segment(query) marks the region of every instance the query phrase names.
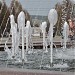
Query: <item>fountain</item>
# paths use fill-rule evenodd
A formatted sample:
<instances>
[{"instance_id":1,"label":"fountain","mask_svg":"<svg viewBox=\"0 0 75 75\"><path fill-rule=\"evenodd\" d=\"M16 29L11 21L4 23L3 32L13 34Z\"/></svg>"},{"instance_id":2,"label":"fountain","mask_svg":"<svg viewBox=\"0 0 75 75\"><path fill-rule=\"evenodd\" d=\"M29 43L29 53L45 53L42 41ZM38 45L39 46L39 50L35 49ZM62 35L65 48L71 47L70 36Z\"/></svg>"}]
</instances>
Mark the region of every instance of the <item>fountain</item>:
<instances>
[{"instance_id":1,"label":"fountain","mask_svg":"<svg viewBox=\"0 0 75 75\"><path fill-rule=\"evenodd\" d=\"M53 61L53 27L57 22L57 16L58 18L57 11L55 9L51 9L49 12L48 17L49 23L50 21L49 33L49 37L48 37L50 41L51 45L50 43L50 47L51 53L50 51L51 55L50 53L51 57L50 56L51 61L50 61L52 65Z\"/></svg>"},{"instance_id":2,"label":"fountain","mask_svg":"<svg viewBox=\"0 0 75 75\"><path fill-rule=\"evenodd\" d=\"M16 40L16 35L15 35L17 31L17 29L15 28L17 28L14 20L14 16L12 15L10 15L10 18L11 28L12 40L12 56L14 57L15 56L15 52Z\"/></svg>"},{"instance_id":3,"label":"fountain","mask_svg":"<svg viewBox=\"0 0 75 75\"><path fill-rule=\"evenodd\" d=\"M18 43L17 38L17 25L14 20L14 16L12 15L10 15L10 19L11 29L12 41L12 46L11 50L7 47L6 43L8 42L6 40L5 46L5 50L8 54L8 58L13 59L11 58L15 58L17 51L16 51L18 48L17 41ZM10 56L9 57L9 55L10 55Z\"/></svg>"},{"instance_id":4,"label":"fountain","mask_svg":"<svg viewBox=\"0 0 75 75\"><path fill-rule=\"evenodd\" d=\"M27 21L25 29L26 35L26 51L27 53L27 50L29 54L33 52L33 51L30 50L29 52L28 49L29 51L29 46L31 46L31 41L32 43L31 39L32 41L31 37L32 33L32 29L30 23L30 21ZM31 50L31 47L30 48Z\"/></svg>"},{"instance_id":5,"label":"fountain","mask_svg":"<svg viewBox=\"0 0 75 75\"><path fill-rule=\"evenodd\" d=\"M12 40L12 48L10 49L8 48L7 43L8 39L5 43L5 51L6 51L8 55L8 59L10 60L12 59L16 59L16 61L14 60L15 62L12 63L16 64L17 62L17 65L20 63L19 67L20 66L22 65L23 68L30 68L39 69L37 68L41 69L46 68L46 69L61 68L66 68L64 67L68 68L69 67L65 61L63 64L60 62L63 62L62 59L68 60L69 59L73 59L73 57L75 54L73 55L72 56L73 52L75 51L72 51L68 50L66 46L68 38L68 32L69 28L67 22L64 23L63 30L63 34L64 38L63 43L64 41L63 46L63 51L61 47L60 49L62 50L57 49L57 51L54 51L53 46L53 45L57 46L53 43L53 26L56 24L57 20L58 17L57 12L55 9L51 9L49 12L48 17L48 21L49 19L50 25L47 39L45 34L46 32L47 23L46 22L42 22L41 26L40 27L42 31L43 35L43 50L40 51L40 48L39 50L35 49L36 52L33 51L33 46L32 41L33 43L35 40L33 41L32 38L32 28L30 24L30 21L27 21L26 23L26 27L25 24L25 15L23 11L20 12L17 19L18 24L16 24L14 20L14 16L12 15L10 15L11 30ZM19 48L19 47L22 43L22 49ZM48 46L48 41L49 43L50 48L46 47ZM46 40L48 39L49 41ZM25 48L26 45L26 50ZM26 42L25 40L26 38ZM72 54L70 54L71 52ZM57 62L58 60L58 64Z\"/></svg>"},{"instance_id":6,"label":"fountain","mask_svg":"<svg viewBox=\"0 0 75 75\"><path fill-rule=\"evenodd\" d=\"M27 60L27 59L25 55L26 53L25 54L24 43L24 36L25 38L24 34L25 30L24 32L25 24L25 15L23 11L21 11L18 16L18 22L19 34L19 40L21 35L22 35L22 60L28 61Z\"/></svg>"},{"instance_id":7,"label":"fountain","mask_svg":"<svg viewBox=\"0 0 75 75\"><path fill-rule=\"evenodd\" d=\"M66 21L63 26L63 39L64 37L63 42L63 48L66 49L66 42L68 41L69 31L69 26Z\"/></svg>"},{"instance_id":8,"label":"fountain","mask_svg":"<svg viewBox=\"0 0 75 75\"><path fill-rule=\"evenodd\" d=\"M10 50L6 44L8 42L6 41L4 49L6 53L7 51L8 57L7 59L12 59L12 53L11 48Z\"/></svg>"},{"instance_id":9,"label":"fountain","mask_svg":"<svg viewBox=\"0 0 75 75\"><path fill-rule=\"evenodd\" d=\"M48 52L47 47L46 35L44 34L46 34L46 30L47 24L46 22L42 22L41 28L43 35L43 50L45 50L45 52Z\"/></svg>"}]
</instances>

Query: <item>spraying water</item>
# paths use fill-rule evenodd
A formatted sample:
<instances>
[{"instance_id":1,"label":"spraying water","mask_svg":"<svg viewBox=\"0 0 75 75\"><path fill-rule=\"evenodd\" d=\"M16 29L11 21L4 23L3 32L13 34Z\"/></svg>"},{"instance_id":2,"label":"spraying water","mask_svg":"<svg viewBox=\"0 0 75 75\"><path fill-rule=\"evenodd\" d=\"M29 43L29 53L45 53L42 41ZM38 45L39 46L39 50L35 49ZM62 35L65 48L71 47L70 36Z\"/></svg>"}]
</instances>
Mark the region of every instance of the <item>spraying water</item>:
<instances>
[{"instance_id":1,"label":"spraying water","mask_svg":"<svg viewBox=\"0 0 75 75\"><path fill-rule=\"evenodd\" d=\"M53 27L57 22L57 16L58 18L57 11L55 9L51 9L49 12L48 17L49 23L50 21L49 33L49 39L51 44L50 45L51 55L50 53L51 57L50 60L51 58L51 63L53 63Z\"/></svg>"},{"instance_id":2,"label":"spraying water","mask_svg":"<svg viewBox=\"0 0 75 75\"><path fill-rule=\"evenodd\" d=\"M64 36L63 43L63 48L66 49L66 44L68 40L69 32L69 26L65 20L65 22L63 26L63 38Z\"/></svg>"},{"instance_id":3,"label":"spraying water","mask_svg":"<svg viewBox=\"0 0 75 75\"><path fill-rule=\"evenodd\" d=\"M18 48L16 44L17 40L16 42L17 36L17 25L14 20L14 16L12 15L10 15L10 19L11 29L12 41L12 55L14 58L16 51L17 47Z\"/></svg>"},{"instance_id":4,"label":"spraying water","mask_svg":"<svg viewBox=\"0 0 75 75\"><path fill-rule=\"evenodd\" d=\"M48 52L47 49L46 35L44 34L46 34L46 30L47 24L46 22L42 22L41 28L43 35L43 50L47 50L45 51Z\"/></svg>"},{"instance_id":5,"label":"spraying water","mask_svg":"<svg viewBox=\"0 0 75 75\"><path fill-rule=\"evenodd\" d=\"M27 30L25 30L26 32L26 52L29 50L28 47L30 45L31 35L32 33L31 28L30 21L27 21L25 29Z\"/></svg>"},{"instance_id":6,"label":"spraying water","mask_svg":"<svg viewBox=\"0 0 75 75\"><path fill-rule=\"evenodd\" d=\"M25 27L25 15L23 11L20 12L18 16L18 25L20 27L19 32L20 32L19 35L21 33L22 34L22 60L24 60L24 57L26 57L24 56L25 55L25 51L24 51L24 27ZM22 29L22 30L21 30ZM22 33L21 32L22 32ZM26 59L25 60L26 60Z\"/></svg>"}]
</instances>

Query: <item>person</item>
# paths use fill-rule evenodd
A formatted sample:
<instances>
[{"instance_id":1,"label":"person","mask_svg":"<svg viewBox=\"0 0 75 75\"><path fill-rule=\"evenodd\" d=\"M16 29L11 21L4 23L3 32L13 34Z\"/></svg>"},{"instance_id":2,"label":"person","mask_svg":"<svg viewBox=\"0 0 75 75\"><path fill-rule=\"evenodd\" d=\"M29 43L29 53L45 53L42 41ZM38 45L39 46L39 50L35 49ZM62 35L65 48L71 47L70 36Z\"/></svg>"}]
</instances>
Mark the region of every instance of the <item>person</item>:
<instances>
[{"instance_id":1,"label":"person","mask_svg":"<svg viewBox=\"0 0 75 75\"><path fill-rule=\"evenodd\" d=\"M74 27L75 27L72 19L70 19L68 20L69 24L69 36L71 39L72 41L73 39L73 37L75 32L73 31L75 31Z\"/></svg>"}]
</instances>

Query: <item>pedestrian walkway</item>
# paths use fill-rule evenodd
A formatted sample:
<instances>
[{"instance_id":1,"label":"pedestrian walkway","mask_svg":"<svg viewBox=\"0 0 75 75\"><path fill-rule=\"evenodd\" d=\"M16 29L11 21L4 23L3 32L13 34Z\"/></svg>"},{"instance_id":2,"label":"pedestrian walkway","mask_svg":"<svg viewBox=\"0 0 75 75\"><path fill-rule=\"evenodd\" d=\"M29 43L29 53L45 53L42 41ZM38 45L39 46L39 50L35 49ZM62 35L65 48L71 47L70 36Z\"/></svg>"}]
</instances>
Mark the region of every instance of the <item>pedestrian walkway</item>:
<instances>
[{"instance_id":1,"label":"pedestrian walkway","mask_svg":"<svg viewBox=\"0 0 75 75\"><path fill-rule=\"evenodd\" d=\"M24 69L16 69L12 68L14 69L6 68L0 68L0 75L74 75L75 73L73 72L64 72L56 71L58 72L53 71L43 70L36 70Z\"/></svg>"}]
</instances>

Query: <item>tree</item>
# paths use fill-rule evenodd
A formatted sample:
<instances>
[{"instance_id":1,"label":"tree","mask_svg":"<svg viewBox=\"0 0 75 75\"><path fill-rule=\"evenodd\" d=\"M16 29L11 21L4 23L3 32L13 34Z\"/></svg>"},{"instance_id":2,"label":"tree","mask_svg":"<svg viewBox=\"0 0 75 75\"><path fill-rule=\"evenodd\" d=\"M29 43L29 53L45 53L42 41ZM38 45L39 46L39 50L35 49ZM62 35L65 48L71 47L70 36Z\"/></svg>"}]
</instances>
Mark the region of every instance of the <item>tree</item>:
<instances>
[{"instance_id":1,"label":"tree","mask_svg":"<svg viewBox=\"0 0 75 75\"><path fill-rule=\"evenodd\" d=\"M22 11L24 11L26 18L25 20L28 21L26 20L30 20L30 16L28 12L22 8L22 6L18 0L12 0L11 3L10 10L12 15L13 14L15 18L16 23L17 22L17 18L19 13Z\"/></svg>"},{"instance_id":2,"label":"tree","mask_svg":"<svg viewBox=\"0 0 75 75\"><path fill-rule=\"evenodd\" d=\"M21 11L24 11L26 17L25 21L26 19L25 23L28 19L29 20L31 21L30 16L28 12L22 8L22 6L19 1L15 0L12 0L11 3L10 7L8 8L4 0L2 3L0 1L0 10L1 8L0 17L0 37L2 33L3 35L3 32L5 36L6 32L8 32L9 34L10 30L10 19L9 18L10 14L13 14L15 18L15 22L17 23L17 19L18 15ZM3 30L5 29L5 31ZM5 28L5 27L6 27L7 28Z\"/></svg>"},{"instance_id":3,"label":"tree","mask_svg":"<svg viewBox=\"0 0 75 75\"><path fill-rule=\"evenodd\" d=\"M0 37L2 33L3 35L3 32L5 28L6 23L8 18L9 13L8 12L8 8L5 2L3 1L2 3L0 15Z\"/></svg>"},{"instance_id":4,"label":"tree","mask_svg":"<svg viewBox=\"0 0 75 75\"><path fill-rule=\"evenodd\" d=\"M58 16L57 29L57 35L61 35L62 31L62 28L65 21L69 22L68 21L68 18L69 20L72 16L72 5L71 0L63 0L62 3L63 4L58 3L55 5L56 11L57 9Z\"/></svg>"},{"instance_id":5,"label":"tree","mask_svg":"<svg viewBox=\"0 0 75 75\"><path fill-rule=\"evenodd\" d=\"M61 21L62 11L62 7L60 3L57 3L55 6L56 11L57 9L58 16L58 20L56 26L57 28L56 35L60 35L61 27Z\"/></svg>"},{"instance_id":6,"label":"tree","mask_svg":"<svg viewBox=\"0 0 75 75\"><path fill-rule=\"evenodd\" d=\"M1 9L2 4L0 0L0 11Z\"/></svg>"}]
</instances>

